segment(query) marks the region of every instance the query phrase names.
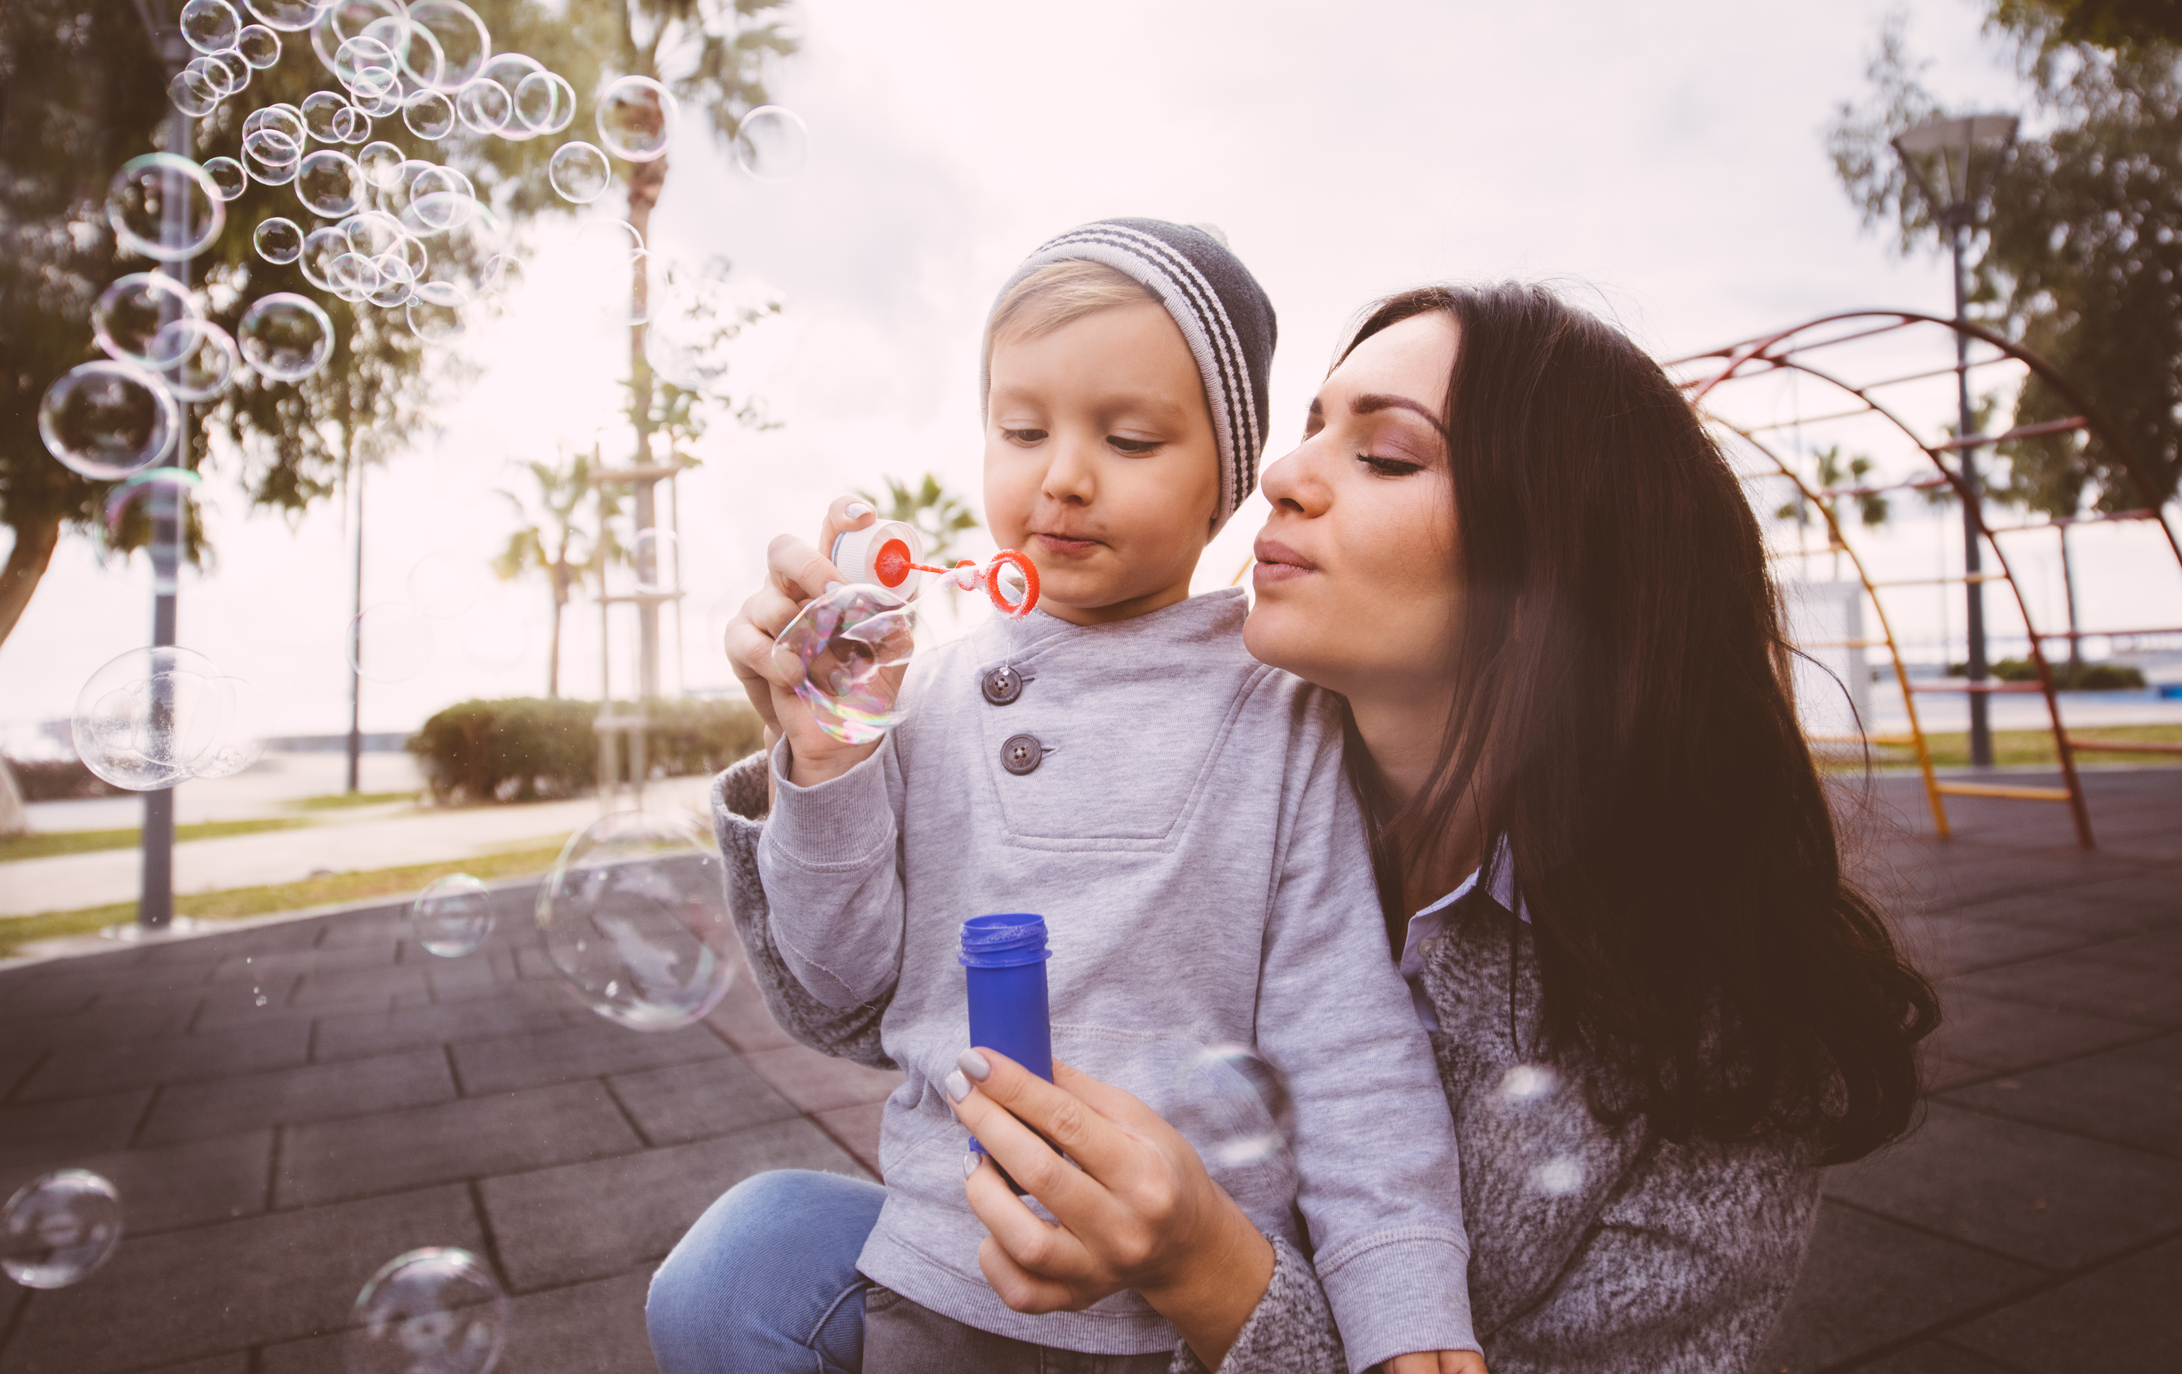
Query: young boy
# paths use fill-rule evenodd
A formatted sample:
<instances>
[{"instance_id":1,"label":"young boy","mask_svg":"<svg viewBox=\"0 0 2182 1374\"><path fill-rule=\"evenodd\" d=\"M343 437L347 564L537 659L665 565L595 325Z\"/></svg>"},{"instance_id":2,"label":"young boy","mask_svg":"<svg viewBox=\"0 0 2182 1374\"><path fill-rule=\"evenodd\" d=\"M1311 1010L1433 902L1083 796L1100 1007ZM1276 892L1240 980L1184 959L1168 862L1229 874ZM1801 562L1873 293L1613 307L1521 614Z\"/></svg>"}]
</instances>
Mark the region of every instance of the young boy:
<instances>
[{"instance_id":1,"label":"young boy","mask_svg":"<svg viewBox=\"0 0 2182 1374\"><path fill-rule=\"evenodd\" d=\"M1475 1349L1465 1279L1468 1244L1458 1213L1428 1200L1458 1197L1456 1143L1430 1049L1386 946L1361 822L1341 771L1342 730L1324 694L1253 660L1242 646L1243 592L1188 596L1199 553L1255 485L1275 328L1272 308L1248 270L1210 233L1159 221L1114 219L1073 230L1036 251L1002 291L987 328L985 502L993 535L1037 564L1039 609L915 656L899 689L907 720L881 743L850 747L822 734L792 692L757 681L785 735L773 758L776 799L757 852L775 940L791 972L816 998L841 1007L887 999L881 1042L908 1077L885 1105L880 1151L888 1196L857 1267L880 1287L867 1301L866 1370L1040 1369L1039 1347L1128 1358L1103 1367L1164 1371L1176 1334L1133 1292L1076 1312L1026 1316L1005 1306L979 1273L980 1225L963 1198L964 1137L940 1086L967 1042L965 976L956 959L962 919L989 912L1036 911L1047 920L1054 1055L1156 1104L1173 1087L1171 1044L1250 1043L1289 1079L1298 1193L1250 1207L1254 1222L1295 1242L1298 1209L1354 1369L1414 1351Z\"/></svg>"}]
</instances>

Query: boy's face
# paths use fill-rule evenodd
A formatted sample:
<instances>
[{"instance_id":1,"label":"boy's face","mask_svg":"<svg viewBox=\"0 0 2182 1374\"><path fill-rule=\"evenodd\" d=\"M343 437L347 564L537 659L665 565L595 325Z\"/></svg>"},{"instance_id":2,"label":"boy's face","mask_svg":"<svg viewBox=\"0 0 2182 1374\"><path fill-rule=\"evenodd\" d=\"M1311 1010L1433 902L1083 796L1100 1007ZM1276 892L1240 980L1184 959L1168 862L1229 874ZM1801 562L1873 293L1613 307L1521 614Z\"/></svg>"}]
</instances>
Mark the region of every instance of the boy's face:
<instances>
[{"instance_id":1,"label":"boy's face","mask_svg":"<svg viewBox=\"0 0 2182 1374\"><path fill-rule=\"evenodd\" d=\"M1196 364L1179 330L1163 306L1150 302L1095 311L1041 337L1006 341L993 349L985 452L985 501L992 532L1001 545L1027 553L1040 572L1040 609L1075 624L1097 624L1127 619L1184 600L1199 556L1208 540L1220 490L1217 443Z\"/></svg>"}]
</instances>

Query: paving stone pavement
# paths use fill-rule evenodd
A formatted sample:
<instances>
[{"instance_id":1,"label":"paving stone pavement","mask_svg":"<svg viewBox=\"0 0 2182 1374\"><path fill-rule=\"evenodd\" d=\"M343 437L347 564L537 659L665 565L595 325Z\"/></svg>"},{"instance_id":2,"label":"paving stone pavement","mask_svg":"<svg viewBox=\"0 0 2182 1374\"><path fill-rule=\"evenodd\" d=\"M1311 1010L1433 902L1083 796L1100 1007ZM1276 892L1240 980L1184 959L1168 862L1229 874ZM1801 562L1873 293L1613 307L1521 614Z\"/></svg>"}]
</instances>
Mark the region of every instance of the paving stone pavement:
<instances>
[{"instance_id":1,"label":"paving stone pavement","mask_svg":"<svg viewBox=\"0 0 2182 1374\"><path fill-rule=\"evenodd\" d=\"M752 1172L792 1165L870 1176L887 1076L824 1058L789 1041L745 983L701 1026L655 1037L605 1024L567 997L537 948L526 890L502 890L494 939L463 960L434 960L411 940L401 907L373 908L0 971L0 1195L52 1167L85 1166L112 1178L124 1196L129 1232L110 1263L74 1288L32 1293L0 1280L0 1374L280 1374L341 1369L338 1334L359 1286L388 1257L424 1244L461 1244L487 1258L512 1299L508 1374L651 1371L641 1312L648 1274L713 1196ZM1908 780L1879 779L1851 815L1865 874L1940 987L1948 1020L1926 1056L1930 1093L1919 1133L1866 1162L1831 1172L1804 1280L1758 1371L1954 1374L2182 1369L2182 1017L2182 769L2091 774L2098 852L2076 850L2061 807L1955 799L1956 839L1936 844Z\"/></svg>"}]
</instances>

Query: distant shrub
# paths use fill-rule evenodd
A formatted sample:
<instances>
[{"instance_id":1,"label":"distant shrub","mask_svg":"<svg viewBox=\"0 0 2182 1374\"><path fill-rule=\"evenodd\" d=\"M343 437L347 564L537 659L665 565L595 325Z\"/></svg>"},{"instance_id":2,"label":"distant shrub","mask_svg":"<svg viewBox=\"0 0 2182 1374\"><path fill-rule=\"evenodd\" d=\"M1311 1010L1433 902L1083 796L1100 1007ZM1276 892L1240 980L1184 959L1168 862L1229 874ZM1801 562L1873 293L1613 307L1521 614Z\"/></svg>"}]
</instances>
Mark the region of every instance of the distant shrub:
<instances>
[{"instance_id":1,"label":"distant shrub","mask_svg":"<svg viewBox=\"0 0 2182 1374\"><path fill-rule=\"evenodd\" d=\"M594 702L529 698L460 702L433 715L407 743L435 798L442 802L524 801L571 796L597 786L598 737L593 727L600 707ZM761 746L763 725L745 703L735 701L662 700L650 703L647 713L652 723L646 731L647 764L655 775L673 776L716 771Z\"/></svg>"},{"instance_id":2,"label":"distant shrub","mask_svg":"<svg viewBox=\"0 0 2182 1374\"><path fill-rule=\"evenodd\" d=\"M2135 667L2107 662L2082 662L2072 667L2065 659L2050 660L2056 688L2061 691L2104 691L2142 689L2147 685L2143 673ZM2038 678L2035 662L2027 658L2004 658L1990 665L1991 676L1999 681L2020 682L2035 682ZM1962 676L1968 671L1965 662L1947 665L1950 676Z\"/></svg>"},{"instance_id":3,"label":"distant shrub","mask_svg":"<svg viewBox=\"0 0 2182 1374\"><path fill-rule=\"evenodd\" d=\"M124 795L126 791L101 780L77 758L25 760L9 758L6 763L13 773L24 801L33 802L85 799Z\"/></svg>"}]
</instances>

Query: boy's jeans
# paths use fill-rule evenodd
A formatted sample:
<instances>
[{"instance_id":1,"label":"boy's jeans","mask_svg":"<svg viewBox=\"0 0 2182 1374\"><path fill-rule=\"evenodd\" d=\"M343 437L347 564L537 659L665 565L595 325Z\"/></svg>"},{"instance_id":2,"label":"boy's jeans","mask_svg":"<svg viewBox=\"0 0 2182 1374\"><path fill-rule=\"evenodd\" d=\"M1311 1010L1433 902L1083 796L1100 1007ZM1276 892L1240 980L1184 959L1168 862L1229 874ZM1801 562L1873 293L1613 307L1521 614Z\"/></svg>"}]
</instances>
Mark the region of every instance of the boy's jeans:
<instances>
[{"instance_id":1,"label":"boy's jeans","mask_svg":"<svg viewBox=\"0 0 2182 1374\"><path fill-rule=\"evenodd\" d=\"M753 1176L723 1194L687 1232L653 1276L645 1310L649 1337L659 1374L862 1374L869 1348L873 1374L987 1374L1165 1374L1169 1355L1095 1356L1047 1349L973 1330L921 1307L865 1279L854 1267L885 1197L878 1184L825 1173L784 1169Z\"/></svg>"},{"instance_id":2,"label":"boy's jeans","mask_svg":"<svg viewBox=\"0 0 2182 1374\"><path fill-rule=\"evenodd\" d=\"M923 1374L927 1371L976 1371L980 1374L1166 1374L1171 1362L1171 1352L1129 1356L1084 1354L1043 1347L977 1330L927 1309L875 1283L865 1293L864 1353L868 1374Z\"/></svg>"},{"instance_id":3,"label":"boy's jeans","mask_svg":"<svg viewBox=\"0 0 2182 1374\"><path fill-rule=\"evenodd\" d=\"M660 1374L857 1374L863 1362L864 1290L871 1285L854 1267L885 1196L880 1185L838 1175L805 1171L774 1171L747 1179L720 1197L687 1232L652 1277L645 1318Z\"/></svg>"}]
</instances>

